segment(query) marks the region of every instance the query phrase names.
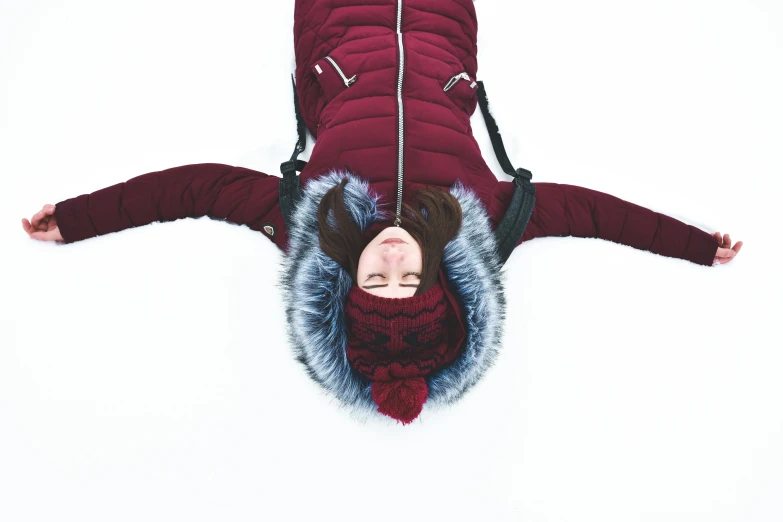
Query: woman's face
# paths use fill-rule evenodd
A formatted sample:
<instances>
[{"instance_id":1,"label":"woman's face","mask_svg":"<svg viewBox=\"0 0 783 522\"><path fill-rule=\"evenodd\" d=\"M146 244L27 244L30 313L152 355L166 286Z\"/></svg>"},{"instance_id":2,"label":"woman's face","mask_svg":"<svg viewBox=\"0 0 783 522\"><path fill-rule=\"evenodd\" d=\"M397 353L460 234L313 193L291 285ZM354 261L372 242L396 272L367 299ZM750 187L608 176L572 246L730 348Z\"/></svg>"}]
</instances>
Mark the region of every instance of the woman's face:
<instances>
[{"instance_id":1,"label":"woman's face","mask_svg":"<svg viewBox=\"0 0 783 522\"><path fill-rule=\"evenodd\" d=\"M401 227L392 226L381 231L365 248L360 257L357 269L357 285L370 294L392 298L399 298L410 297L414 295L419 284L422 267L422 255L421 248L412 236Z\"/></svg>"}]
</instances>

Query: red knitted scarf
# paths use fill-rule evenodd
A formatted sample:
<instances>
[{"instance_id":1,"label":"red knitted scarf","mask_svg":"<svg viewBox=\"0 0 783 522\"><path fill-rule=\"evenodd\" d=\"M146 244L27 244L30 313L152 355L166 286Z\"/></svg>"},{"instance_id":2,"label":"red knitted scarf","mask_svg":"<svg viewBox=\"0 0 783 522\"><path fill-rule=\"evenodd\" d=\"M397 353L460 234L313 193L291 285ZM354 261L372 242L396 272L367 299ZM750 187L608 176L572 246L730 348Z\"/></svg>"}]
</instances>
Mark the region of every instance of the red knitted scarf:
<instances>
[{"instance_id":1,"label":"red knitted scarf","mask_svg":"<svg viewBox=\"0 0 783 522\"><path fill-rule=\"evenodd\" d=\"M372 381L372 395L379 412L408 424L419 415L427 398L428 390L424 377L453 361L458 355L465 336L457 302L448 290L445 277L441 270L438 283L424 293L407 298L390 298L375 296L355 285L349 292L345 308L348 338L346 353L353 368L359 373Z\"/></svg>"}]
</instances>

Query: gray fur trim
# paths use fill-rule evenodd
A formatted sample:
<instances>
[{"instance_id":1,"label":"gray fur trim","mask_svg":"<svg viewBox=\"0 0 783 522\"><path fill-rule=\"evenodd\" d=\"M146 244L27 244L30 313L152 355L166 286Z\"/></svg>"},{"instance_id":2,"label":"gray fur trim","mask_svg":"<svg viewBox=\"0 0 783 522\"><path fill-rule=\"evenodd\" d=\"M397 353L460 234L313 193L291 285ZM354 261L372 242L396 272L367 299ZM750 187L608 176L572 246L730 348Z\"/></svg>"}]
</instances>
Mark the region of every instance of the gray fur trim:
<instances>
[{"instance_id":1,"label":"gray fur trim","mask_svg":"<svg viewBox=\"0 0 783 522\"><path fill-rule=\"evenodd\" d=\"M387 219L394 214L380 209L379 199L368 183L347 172L334 170L319 178L310 180L302 191L302 198L292 215L288 253L283 259L280 280L288 326L287 333L297 359L303 363L312 378L356 413L383 415L377 412L371 393L371 382L352 369L345 353L346 336L343 306L353 282L348 273L320 249L318 235L317 207L325 193L344 178L348 178L344 193L345 207L363 231L377 220ZM495 360L502 339L506 305L501 268L494 236L484 207L471 190L458 182L449 190L462 205L463 221L460 231L444 250L442 265L451 289L462 309L466 338L463 349L454 362L426 377L429 393L424 408L454 403L476 384Z\"/></svg>"},{"instance_id":2,"label":"gray fur trim","mask_svg":"<svg viewBox=\"0 0 783 522\"><path fill-rule=\"evenodd\" d=\"M467 336L463 352L452 364L431 375L427 380L429 389L428 402L435 405L454 403L477 382L494 362L502 339L506 308L504 289L504 277L498 257L494 234L484 207L472 191L458 182L450 191L462 205L463 223L458 235L444 249L442 266L451 288L462 307Z\"/></svg>"}]
</instances>

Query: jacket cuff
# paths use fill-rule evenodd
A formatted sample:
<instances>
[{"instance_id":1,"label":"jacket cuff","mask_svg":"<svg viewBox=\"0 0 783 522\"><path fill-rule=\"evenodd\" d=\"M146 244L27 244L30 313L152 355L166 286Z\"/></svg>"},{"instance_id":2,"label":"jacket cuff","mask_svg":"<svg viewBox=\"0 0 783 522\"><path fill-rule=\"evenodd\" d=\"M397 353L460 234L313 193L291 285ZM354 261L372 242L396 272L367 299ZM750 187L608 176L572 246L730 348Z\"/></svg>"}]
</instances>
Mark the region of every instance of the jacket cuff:
<instances>
[{"instance_id":1,"label":"jacket cuff","mask_svg":"<svg viewBox=\"0 0 783 522\"><path fill-rule=\"evenodd\" d=\"M63 243L71 243L94 237L98 235L89 217L87 201L89 196L85 194L59 202L55 206L55 215L60 233L63 238Z\"/></svg>"},{"instance_id":2,"label":"jacket cuff","mask_svg":"<svg viewBox=\"0 0 783 522\"><path fill-rule=\"evenodd\" d=\"M690 240L686 251L685 258L695 263L706 266L712 266L719 244L715 238L706 232L696 227L689 225L691 232Z\"/></svg>"}]
</instances>

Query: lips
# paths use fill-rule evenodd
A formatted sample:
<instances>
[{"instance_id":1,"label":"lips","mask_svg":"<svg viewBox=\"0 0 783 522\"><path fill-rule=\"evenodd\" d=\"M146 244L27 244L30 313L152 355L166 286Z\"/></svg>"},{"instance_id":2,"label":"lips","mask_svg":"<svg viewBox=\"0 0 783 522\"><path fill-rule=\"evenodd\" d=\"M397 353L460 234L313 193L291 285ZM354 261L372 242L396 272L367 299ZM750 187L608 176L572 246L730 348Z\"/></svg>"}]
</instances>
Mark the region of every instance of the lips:
<instances>
[{"instance_id":1,"label":"lips","mask_svg":"<svg viewBox=\"0 0 783 522\"><path fill-rule=\"evenodd\" d=\"M396 238L390 238L381 242L380 244L407 244L406 242L400 239Z\"/></svg>"}]
</instances>

